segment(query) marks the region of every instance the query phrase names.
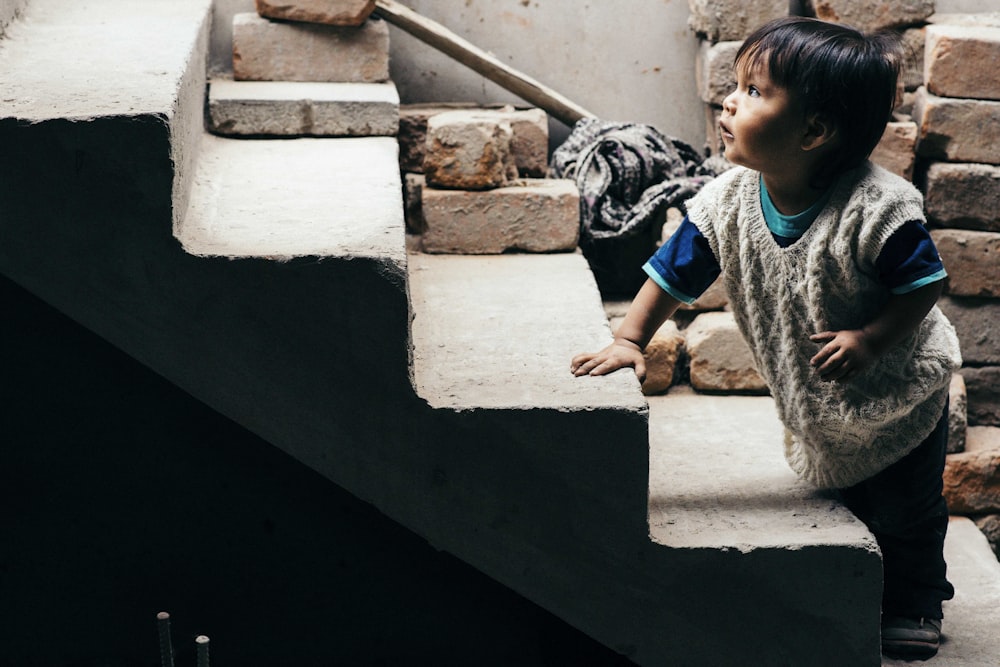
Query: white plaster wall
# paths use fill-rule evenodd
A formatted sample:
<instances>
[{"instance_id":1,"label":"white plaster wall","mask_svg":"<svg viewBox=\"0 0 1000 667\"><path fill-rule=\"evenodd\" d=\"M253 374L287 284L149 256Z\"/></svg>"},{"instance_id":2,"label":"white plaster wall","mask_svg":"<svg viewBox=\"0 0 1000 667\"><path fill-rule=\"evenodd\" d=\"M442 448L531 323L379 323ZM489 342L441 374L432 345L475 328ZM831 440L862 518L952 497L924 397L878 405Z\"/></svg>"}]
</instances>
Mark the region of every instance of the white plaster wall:
<instances>
[{"instance_id":1,"label":"white plaster wall","mask_svg":"<svg viewBox=\"0 0 1000 667\"><path fill-rule=\"evenodd\" d=\"M27 4L28 0L0 0L0 36L4 33L5 28L23 9Z\"/></svg>"},{"instance_id":2,"label":"white plaster wall","mask_svg":"<svg viewBox=\"0 0 1000 667\"><path fill-rule=\"evenodd\" d=\"M651 124L700 148L705 136L703 111L694 89L694 58L697 42L686 25L689 10L686 0L404 0L402 4L436 21L472 43L607 120L637 121ZM403 102L520 102L517 97L398 29L392 27L390 68ZM238 11L253 11L253 0L217 0L213 66L216 72L230 69L231 15ZM555 140L569 132L562 124L553 121L550 128Z\"/></svg>"}]
</instances>

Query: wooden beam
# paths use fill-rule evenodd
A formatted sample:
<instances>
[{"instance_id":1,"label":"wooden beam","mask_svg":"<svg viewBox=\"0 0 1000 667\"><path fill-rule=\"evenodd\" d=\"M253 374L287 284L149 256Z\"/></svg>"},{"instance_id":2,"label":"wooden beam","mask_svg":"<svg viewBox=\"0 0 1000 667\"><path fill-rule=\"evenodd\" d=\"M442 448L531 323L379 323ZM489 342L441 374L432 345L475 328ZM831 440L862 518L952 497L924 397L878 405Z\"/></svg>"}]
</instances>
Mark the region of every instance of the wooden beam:
<instances>
[{"instance_id":1,"label":"wooden beam","mask_svg":"<svg viewBox=\"0 0 1000 667\"><path fill-rule=\"evenodd\" d=\"M392 24L417 38L541 109L571 128L579 119L595 115L549 88L505 64L493 56L460 37L443 26L392 0L376 0L375 14Z\"/></svg>"}]
</instances>

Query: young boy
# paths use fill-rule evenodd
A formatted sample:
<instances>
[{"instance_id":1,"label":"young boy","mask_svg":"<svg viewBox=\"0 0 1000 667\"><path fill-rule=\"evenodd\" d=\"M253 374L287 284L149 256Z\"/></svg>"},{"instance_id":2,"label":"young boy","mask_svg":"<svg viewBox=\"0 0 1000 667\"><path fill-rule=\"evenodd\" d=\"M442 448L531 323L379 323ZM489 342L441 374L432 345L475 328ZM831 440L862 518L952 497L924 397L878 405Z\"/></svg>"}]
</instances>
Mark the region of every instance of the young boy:
<instances>
[{"instance_id":1,"label":"young boy","mask_svg":"<svg viewBox=\"0 0 1000 667\"><path fill-rule=\"evenodd\" d=\"M941 492L947 433L947 402L950 378L961 362L955 331L935 305L946 273L925 228L921 195L911 184L866 160L880 138L893 109L899 65L896 42L886 35L866 36L845 26L804 18L785 18L764 25L746 40L736 56L737 89L725 99L720 124L726 159L738 166L717 177L688 202L685 222L643 267L649 277L635 298L611 345L599 352L577 355L570 365L575 376L605 374L623 367L634 367L641 380L645 373L642 352L655 331L684 302L690 303L721 274L736 321L771 392L786 431L785 454L792 469L819 487L839 489L846 503L875 534L883 554L882 648L887 655L925 659L938 652L943 602L955 593L947 578L942 546L949 516Z\"/></svg>"}]
</instances>

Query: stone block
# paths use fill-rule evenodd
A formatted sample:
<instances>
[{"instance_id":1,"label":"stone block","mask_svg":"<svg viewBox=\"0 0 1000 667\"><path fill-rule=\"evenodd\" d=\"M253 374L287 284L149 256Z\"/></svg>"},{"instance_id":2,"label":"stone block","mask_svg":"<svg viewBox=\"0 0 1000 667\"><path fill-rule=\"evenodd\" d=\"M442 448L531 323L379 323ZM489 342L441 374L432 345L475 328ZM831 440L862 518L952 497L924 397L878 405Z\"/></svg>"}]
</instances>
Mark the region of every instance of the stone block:
<instances>
[{"instance_id":1,"label":"stone block","mask_svg":"<svg viewBox=\"0 0 1000 667\"><path fill-rule=\"evenodd\" d=\"M1000 62L1000 27L935 24L927 26L924 71L925 85L930 92L936 95L948 97L1000 100L1000 69L995 66L981 66L981 64Z\"/></svg>"},{"instance_id":2,"label":"stone block","mask_svg":"<svg viewBox=\"0 0 1000 667\"><path fill-rule=\"evenodd\" d=\"M979 425L1000 426L1000 366L985 366L981 367L964 367L960 371L966 384L968 399L968 421L970 425Z\"/></svg>"},{"instance_id":3,"label":"stone block","mask_svg":"<svg viewBox=\"0 0 1000 667\"><path fill-rule=\"evenodd\" d=\"M938 302L939 307L952 323L958 335L964 362L970 365L1000 365L1000 325L1000 300L995 299L943 296Z\"/></svg>"},{"instance_id":4,"label":"stone block","mask_svg":"<svg viewBox=\"0 0 1000 667\"><path fill-rule=\"evenodd\" d=\"M512 250L535 252L573 251L576 247L579 233L579 194L574 182L566 179L530 179L506 187L480 191L422 188L422 207L426 230L423 235L423 248L426 253L454 254L497 254Z\"/></svg>"},{"instance_id":5,"label":"stone block","mask_svg":"<svg viewBox=\"0 0 1000 667\"><path fill-rule=\"evenodd\" d=\"M1000 558L1000 514L988 514L990 515L980 516L974 519L975 524L987 539L994 553Z\"/></svg>"},{"instance_id":6,"label":"stone block","mask_svg":"<svg viewBox=\"0 0 1000 667\"><path fill-rule=\"evenodd\" d=\"M398 93L393 83L343 83L215 80L210 83L208 106L208 129L216 134L249 136L395 136L398 130Z\"/></svg>"},{"instance_id":7,"label":"stone block","mask_svg":"<svg viewBox=\"0 0 1000 667\"><path fill-rule=\"evenodd\" d=\"M895 121L888 123L882 138L871 154L871 161L908 180L912 180L916 154L915 150L917 138L917 125L913 122L902 122Z\"/></svg>"},{"instance_id":8,"label":"stone block","mask_svg":"<svg viewBox=\"0 0 1000 667\"><path fill-rule=\"evenodd\" d=\"M953 229L938 229L930 231L948 273L947 294L958 296L1000 297L1000 233Z\"/></svg>"},{"instance_id":9,"label":"stone block","mask_svg":"<svg viewBox=\"0 0 1000 667\"><path fill-rule=\"evenodd\" d=\"M924 84L925 36L925 27L913 27L905 29L901 33L903 54L903 61L900 74L900 78L906 91L914 91Z\"/></svg>"},{"instance_id":10,"label":"stone block","mask_svg":"<svg viewBox=\"0 0 1000 667\"><path fill-rule=\"evenodd\" d=\"M484 108L466 104L421 104L417 105L403 105L400 110L400 163L402 172L423 173L423 163L425 151L427 124L429 117L445 112L459 110L474 110L486 114L493 114L510 122L512 133L510 148L519 176L530 178L544 178L548 169L548 116L543 110L536 108L526 108L520 109L507 105L493 109L488 107Z\"/></svg>"},{"instance_id":11,"label":"stone block","mask_svg":"<svg viewBox=\"0 0 1000 667\"><path fill-rule=\"evenodd\" d=\"M733 66L735 56L743 41L728 41L713 43L703 40L696 58L696 78L699 95L704 102L714 105L722 106L723 100L736 88L736 81Z\"/></svg>"},{"instance_id":12,"label":"stone block","mask_svg":"<svg viewBox=\"0 0 1000 667\"><path fill-rule=\"evenodd\" d=\"M423 170L428 185L433 187L480 190L500 187L518 176L510 146L513 132L509 121L478 110L458 110L434 115L428 118Z\"/></svg>"},{"instance_id":13,"label":"stone block","mask_svg":"<svg viewBox=\"0 0 1000 667\"><path fill-rule=\"evenodd\" d=\"M995 149L1000 143L1000 102L942 97L934 95L922 86L914 97L913 118L919 129L917 153L928 158L959 162L970 162L992 164L1000 164L1000 153Z\"/></svg>"},{"instance_id":14,"label":"stone block","mask_svg":"<svg viewBox=\"0 0 1000 667\"><path fill-rule=\"evenodd\" d=\"M389 33L387 24L380 20L367 20L359 27L340 27L317 24L273 21L263 18L255 12L235 14L233 18L233 67L235 80L276 81L307 81L375 83L389 81Z\"/></svg>"},{"instance_id":15,"label":"stone block","mask_svg":"<svg viewBox=\"0 0 1000 667\"><path fill-rule=\"evenodd\" d=\"M690 364L690 383L696 390L709 392L767 394L768 387L755 369L749 348L739 332L732 313L723 311L702 313L696 317L685 331Z\"/></svg>"},{"instance_id":16,"label":"stone block","mask_svg":"<svg viewBox=\"0 0 1000 667\"><path fill-rule=\"evenodd\" d=\"M935 223L941 226L987 231L1000 232L1000 166L975 163L955 163L937 162L930 165L927 172L925 192L925 204L928 217Z\"/></svg>"},{"instance_id":17,"label":"stone block","mask_svg":"<svg viewBox=\"0 0 1000 667\"><path fill-rule=\"evenodd\" d=\"M706 133L706 139L705 150L706 156L722 156L725 151L725 146L722 140L719 124L721 117L722 110L719 106L704 104L705 113Z\"/></svg>"},{"instance_id":18,"label":"stone block","mask_svg":"<svg viewBox=\"0 0 1000 667\"><path fill-rule=\"evenodd\" d=\"M674 321L668 320L656 332L645 349L643 355L646 366L646 376L641 385L644 395L656 395L664 392L673 385L677 374L679 360L684 347L684 335L680 331ZM624 318L617 317L612 319L610 323L613 332L617 331Z\"/></svg>"},{"instance_id":19,"label":"stone block","mask_svg":"<svg viewBox=\"0 0 1000 667\"><path fill-rule=\"evenodd\" d=\"M948 417L949 435L947 447L947 453L957 453L965 450L965 446L968 426L967 417L967 411L968 403L965 382L961 374L956 372L953 375L949 390L949 412Z\"/></svg>"},{"instance_id":20,"label":"stone block","mask_svg":"<svg viewBox=\"0 0 1000 667\"><path fill-rule=\"evenodd\" d=\"M865 32L869 32L885 28L909 26L921 23L935 12L935 0L874 0L870 2L859 2L855 0L807 0L806 4L811 7L814 15L823 20L847 24Z\"/></svg>"},{"instance_id":21,"label":"stone block","mask_svg":"<svg viewBox=\"0 0 1000 667\"><path fill-rule=\"evenodd\" d=\"M963 453L949 454L946 458L944 477L944 493L951 514L984 514L1000 512L1000 427L975 426L968 429L966 449Z\"/></svg>"},{"instance_id":22,"label":"stone block","mask_svg":"<svg viewBox=\"0 0 1000 667\"><path fill-rule=\"evenodd\" d=\"M425 187L425 177L421 174L405 173L403 178L404 190L403 194L404 204L404 216L406 229L413 234L421 234L426 231L426 223L423 216L422 207L423 188Z\"/></svg>"},{"instance_id":23,"label":"stone block","mask_svg":"<svg viewBox=\"0 0 1000 667\"><path fill-rule=\"evenodd\" d=\"M361 26L375 9L375 0L255 0L256 12L263 17L282 20L317 23L338 26Z\"/></svg>"},{"instance_id":24,"label":"stone block","mask_svg":"<svg viewBox=\"0 0 1000 667\"><path fill-rule=\"evenodd\" d=\"M773 19L788 15L789 3L785 0L688 0L690 15L688 21L689 28L699 35L713 42L721 41L742 40L762 24Z\"/></svg>"}]
</instances>

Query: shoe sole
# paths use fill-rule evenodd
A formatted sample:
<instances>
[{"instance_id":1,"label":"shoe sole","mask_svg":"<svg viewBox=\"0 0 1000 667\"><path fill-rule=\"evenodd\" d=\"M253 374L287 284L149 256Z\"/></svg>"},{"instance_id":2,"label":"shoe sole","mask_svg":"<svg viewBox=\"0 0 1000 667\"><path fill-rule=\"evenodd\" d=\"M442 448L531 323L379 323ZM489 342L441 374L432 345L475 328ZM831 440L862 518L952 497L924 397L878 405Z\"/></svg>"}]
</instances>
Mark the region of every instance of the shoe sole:
<instances>
[{"instance_id":1,"label":"shoe sole","mask_svg":"<svg viewBox=\"0 0 1000 667\"><path fill-rule=\"evenodd\" d=\"M912 659L925 660L933 657L937 654L940 643L933 643L916 641L894 640L892 642L882 642L882 653L888 657L903 659Z\"/></svg>"}]
</instances>

